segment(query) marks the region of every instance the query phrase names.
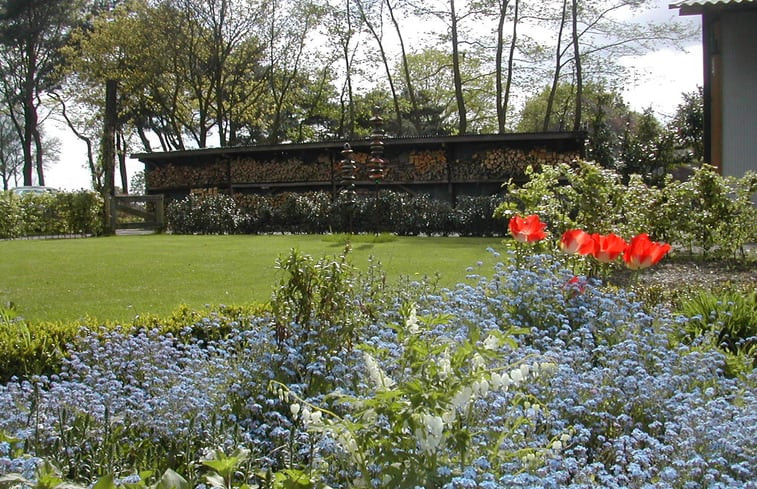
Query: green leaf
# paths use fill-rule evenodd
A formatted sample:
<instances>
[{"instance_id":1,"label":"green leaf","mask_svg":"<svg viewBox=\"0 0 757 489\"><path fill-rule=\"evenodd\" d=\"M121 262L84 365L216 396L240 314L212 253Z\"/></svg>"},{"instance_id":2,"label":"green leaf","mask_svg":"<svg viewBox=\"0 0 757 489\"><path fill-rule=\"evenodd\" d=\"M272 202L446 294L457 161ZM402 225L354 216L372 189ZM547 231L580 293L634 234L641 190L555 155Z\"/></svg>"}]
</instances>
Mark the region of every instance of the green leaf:
<instances>
[{"instance_id":1,"label":"green leaf","mask_svg":"<svg viewBox=\"0 0 757 489\"><path fill-rule=\"evenodd\" d=\"M114 476L112 473L104 476L97 480L95 484L91 489L116 489Z\"/></svg>"},{"instance_id":2,"label":"green leaf","mask_svg":"<svg viewBox=\"0 0 757 489\"><path fill-rule=\"evenodd\" d=\"M153 489L190 489L189 483L180 475L171 469L167 469L161 477L159 481L153 486L152 485Z\"/></svg>"}]
</instances>

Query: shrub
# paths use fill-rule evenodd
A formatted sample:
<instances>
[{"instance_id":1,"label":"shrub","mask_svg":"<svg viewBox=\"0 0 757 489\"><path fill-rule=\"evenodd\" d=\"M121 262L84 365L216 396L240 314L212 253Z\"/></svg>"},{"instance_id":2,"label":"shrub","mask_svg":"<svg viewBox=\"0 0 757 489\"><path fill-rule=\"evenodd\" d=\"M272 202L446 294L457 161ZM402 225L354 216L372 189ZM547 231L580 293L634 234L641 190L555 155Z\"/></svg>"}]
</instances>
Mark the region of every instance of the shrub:
<instances>
[{"instance_id":1,"label":"shrub","mask_svg":"<svg viewBox=\"0 0 757 489\"><path fill-rule=\"evenodd\" d=\"M757 210L750 200L757 190L757 176L750 172L741 178L725 178L717 174L713 166L701 165L687 182L677 182L668 177L661 188L647 185L640 176L631 175L627 184L623 184L618 174L589 162L578 162L575 166L563 165L544 167L539 173L529 168L526 173L530 180L521 186L509 183L507 199L494 211L497 217L511 218L515 213L538 214L549 224L553 235L560 236L566 229L579 228L598 233L613 231L627 237L645 231L654 239L667 241L701 253L706 257L727 258L746 258L744 244L757 241Z\"/></svg>"},{"instance_id":2,"label":"shrub","mask_svg":"<svg viewBox=\"0 0 757 489\"><path fill-rule=\"evenodd\" d=\"M312 233L338 232L365 233L390 232L401 235L437 234L444 235L455 233L474 236L502 234L501 223L493 218L493 210L500 201L499 197L459 197L457 209L453 209L447 202L435 199L426 194L414 195L384 190L364 194L354 202L347 202L342 195L333 201L328 192L288 193L269 196L236 194L233 198L222 195L194 195L169 203L166 214L169 228L175 233L188 234L262 233L269 232Z\"/></svg>"},{"instance_id":3,"label":"shrub","mask_svg":"<svg viewBox=\"0 0 757 489\"><path fill-rule=\"evenodd\" d=\"M239 212L236 202L230 197L223 195L204 196L200 195L190 195L183 199L169 203L166 209L166 217L169 228L177 234L229 234L237 232L238 226L243 219Z\"/></svg>"},{"instance_id":4,"label":"shrub","mask_svg":"<svg viewBox=\"0 0 757 489\"><path fill-rule=\"evenodd\" d=\"M20 197L11 192L0 192L0 238L12 238L28 236L74 234L90 234L97 235L102 232L102 221L103 203L101 197L96 193L85 191L80 192L48 194L26 194Z\"/></svg>"},{"instance_id":5,"label":"shrub","mask_svg":"<svg viewBox=\"0 0 757 489\"><path fill-rule=\"evenodd\" d=\"M681 335L690 343L712 336L715 344L729 353L736 355L744 355L748 360L748 370L757 366L757 293L753 290L726 289L718 291L701 291L692 297L684 299L677 310L687 318Z\"/></svg>"}]
</instances>

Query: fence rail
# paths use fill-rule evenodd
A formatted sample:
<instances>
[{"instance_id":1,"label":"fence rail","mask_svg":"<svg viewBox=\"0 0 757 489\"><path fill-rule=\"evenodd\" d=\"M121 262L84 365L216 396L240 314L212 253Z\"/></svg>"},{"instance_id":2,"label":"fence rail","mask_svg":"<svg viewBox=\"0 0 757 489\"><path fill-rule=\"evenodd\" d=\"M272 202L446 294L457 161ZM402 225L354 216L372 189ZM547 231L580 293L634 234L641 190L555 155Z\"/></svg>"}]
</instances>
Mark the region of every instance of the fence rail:
<instances>
[{"instance_id":1,"label":"fence rail","mask_svg":"<svg viewBox=\"0 0 757 489\"><path fill-rule=\"evenodd\" d=\"M162 231L165 227L165 221L164 200L163 195L150 195L148 196L117 196L110 198L110 224L113 231L120 229L152 229L158 231Z\"/></svg>"}]
</instances>

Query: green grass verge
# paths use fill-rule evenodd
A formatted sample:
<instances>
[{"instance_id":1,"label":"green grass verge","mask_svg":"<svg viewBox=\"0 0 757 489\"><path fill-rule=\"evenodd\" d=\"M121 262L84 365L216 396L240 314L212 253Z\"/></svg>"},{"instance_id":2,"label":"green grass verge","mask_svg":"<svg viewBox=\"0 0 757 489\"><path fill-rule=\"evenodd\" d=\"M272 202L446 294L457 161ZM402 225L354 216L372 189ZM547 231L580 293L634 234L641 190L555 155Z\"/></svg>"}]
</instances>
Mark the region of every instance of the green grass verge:
<instances>
[{"instance_id":1,"label":"green grass verge","mask_svg":"<svg viewBox=\"0 0 757 489\"><path fill-rule=\"evenodd\" d=\"M0 242L0 306L12 300L21 316L30 321L74 321L89 318L102 321L128 321L139 315L168 315L180 305L196 308L221 304L245 304L269 301L273 286L281 279L275 268L276 258L296 248L315 257L341 254L344 240L314 235L263 236L194 236L148 235L66 240L21 240ZM401 276L418 277L440 275L440 285L451 286L465 279L466 269L480 261L490 265L494 260L485 250L488 246L503 249L500 238L398 237L392 240L369 240L357 237L352 242L352 262L361 270L366 270L371 256L380 261L390 280L397 281Z\"/></svg>"}]
</instances>

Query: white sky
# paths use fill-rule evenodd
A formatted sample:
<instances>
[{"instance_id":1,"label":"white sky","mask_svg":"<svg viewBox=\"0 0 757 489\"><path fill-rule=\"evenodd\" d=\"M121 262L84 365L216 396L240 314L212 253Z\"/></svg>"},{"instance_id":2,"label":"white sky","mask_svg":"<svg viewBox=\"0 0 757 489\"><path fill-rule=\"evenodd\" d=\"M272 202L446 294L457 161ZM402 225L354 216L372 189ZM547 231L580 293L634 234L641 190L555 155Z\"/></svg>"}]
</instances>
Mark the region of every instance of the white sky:
<instances>
[{"instance_id":1,"label":"white sky","mask_svg":"<svg viewBox=\"0 0 757 489\"><path fill-rule=\"evenodd\" d=\"M665 119L671 116L682 99L681 94L693 90L703 83L703 74L701 41L697 37L684 50L664 49L638 57L628 58L621 61L625 66L632 67L637 74L634 79L629 80L623 93L624 99L633 110L640 111L650 106L660 118ZM59 162L46 169L46 185L67 190L90 189L89 171L86 167L86 146L72 135L69 129L64 127L47 127L47 133L60 139L61 149ZM699 28L700 24L700 16L678 18L675 10L669 10L666 2L658 1L658 6L643 17L648 20L664 21L673 18ZM135 159L127 159L127 165L130 175L143 169L143 165Z\"/></svg>"}]
</instances>

